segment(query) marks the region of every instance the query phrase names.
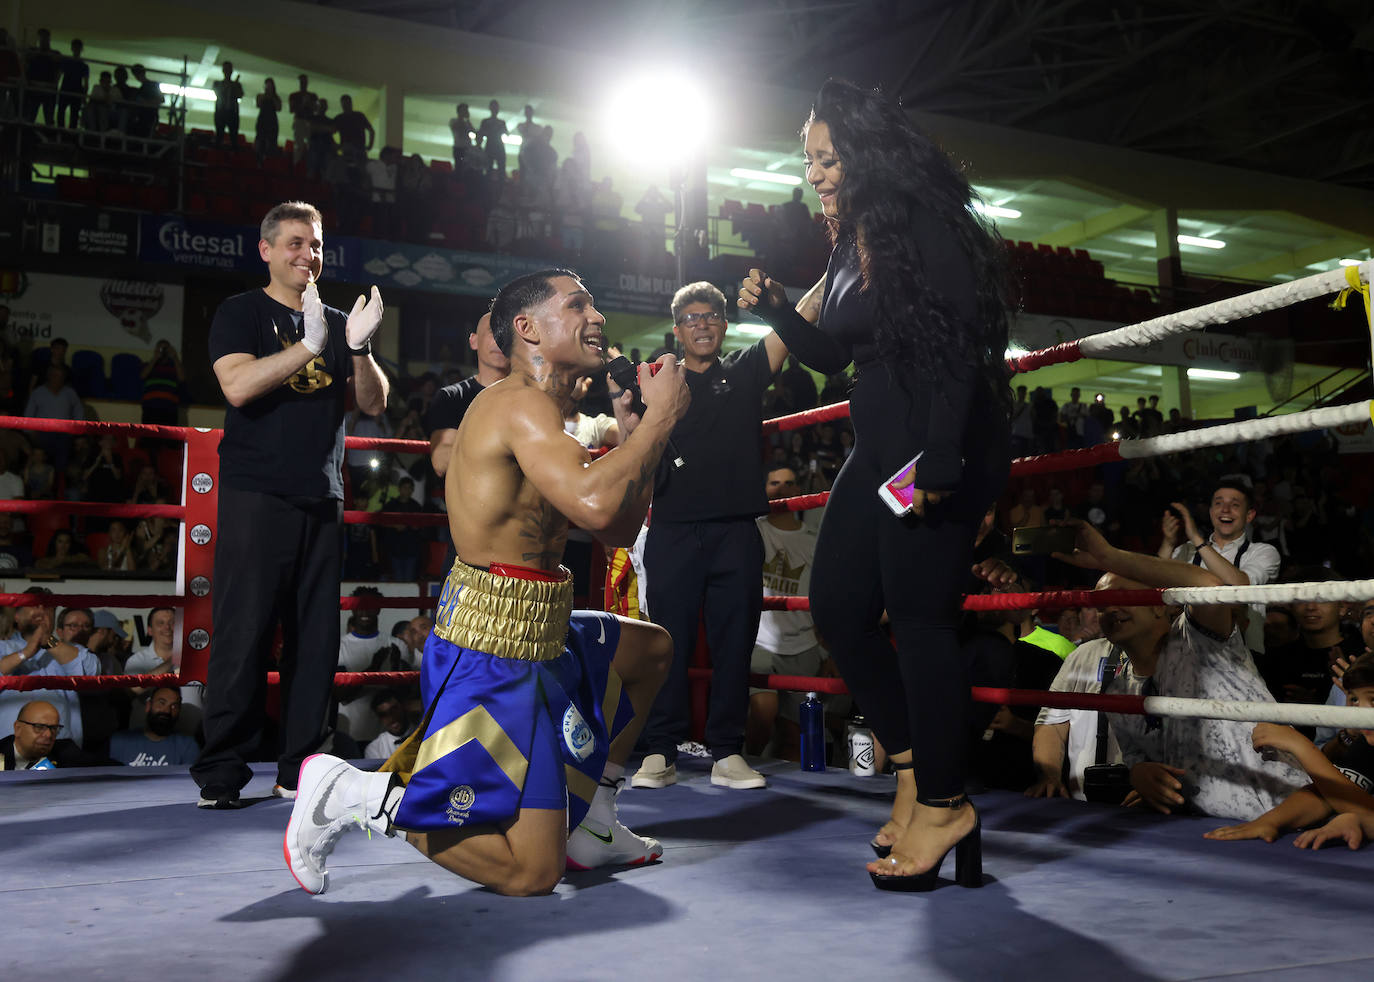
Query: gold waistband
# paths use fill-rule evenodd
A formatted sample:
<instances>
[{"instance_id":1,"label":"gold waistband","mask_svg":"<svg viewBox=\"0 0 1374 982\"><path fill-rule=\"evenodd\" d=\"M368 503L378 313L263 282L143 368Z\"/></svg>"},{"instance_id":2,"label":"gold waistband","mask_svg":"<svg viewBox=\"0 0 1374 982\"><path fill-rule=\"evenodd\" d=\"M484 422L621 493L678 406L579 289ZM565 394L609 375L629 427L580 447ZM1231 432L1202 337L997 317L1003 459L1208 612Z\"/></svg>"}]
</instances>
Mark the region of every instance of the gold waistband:
<instances>
[{"instance_id":1,"label":"gold waistband","mask_svg":"<svg viewBox=\"0 0 1374 982\"><path fill-rule=\"evenodd\" d=\"M559 582L543 582L503 576L472 567L456 558L444 585L435 619L434 634L454 644L499 657L533 661L547 661L558 657L563 651L572 610L573 584L571 574L564 570L564 579Z\"/></svg>"}]
</instances>

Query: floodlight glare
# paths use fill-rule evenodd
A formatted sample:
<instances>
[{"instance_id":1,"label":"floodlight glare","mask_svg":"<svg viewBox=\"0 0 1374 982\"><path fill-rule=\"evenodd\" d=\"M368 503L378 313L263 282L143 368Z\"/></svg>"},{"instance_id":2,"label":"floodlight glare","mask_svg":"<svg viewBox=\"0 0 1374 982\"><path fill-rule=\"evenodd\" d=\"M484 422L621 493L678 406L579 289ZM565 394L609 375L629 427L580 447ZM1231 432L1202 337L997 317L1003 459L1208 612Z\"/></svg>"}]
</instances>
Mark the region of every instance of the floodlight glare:
<instances>
[{"instance_id":1,"label":"floodlight glare","mask_svg":"<svg viewBox=\"0 0 1374 982\"><path fill-rule=\"evenodd\" d=\"M158 89L165 95L180 95L191 101L217 102L215 92L211 89L193 86L184 87L170 83L161 82Z\"/></svg>"},{"instance_id":2,"label":"floodlight glare","mask_svg":"<svg viewBox=\"0 0 1374 982\"><path fill-rule=\"evenodd\" d=\"M993 218L1018 219L1022 216L1022 212L1018 210L1001 206L987 204L975 200L972 205L976 211Z\"/></svg>"},{"instance_id":3,"label":"floodlight glare","mask_svg":"<svg viewBox=\"0 0 1374 982\"><path fill-rule=\"evenodd\" d=\"M604 121L605 132L618 160L644 167L665 167L686 157L705 146L710 137L711 115L708 98L700 86L691 78L659 69L627 78L608 99Z\"/></svg>"},{"instance_id":4,"label":"floodlight glare","mask_svg":"<svg viewBox=\"0 0 1374 982\"><path fill-rule=\"evenodd\" d=\"M798 186L803 183L801 176L767 171L762 171L745 168L731 168L730 175L743 180L773 183L790 186Z\"/></svg>"},{"instance_id":5,"label":"floodlight glare","mask_svg":"<svg viewBox=\"0 0 1374 982\"><path fill-rule=\"evenodd\" d=\"M1213 370L1198 368L1188 368L1187 372L1188 378L1215 380L1220 380L1233 381L1241 378L1241 374L1236 372L1217 370Z\"/></svg>"},{"instance_id":6,"label":"floodlight glare","mask_svg":"<svg viewBox=\"0 0 1374 982\"><path fill-rule=\"evenodd\" d=\"M1226 247L1226 243L1221 240L1196 236L1185 234L1179 234L1176 241L1181 245L1187 245L1204 248L1218 250Z\"/></svg>"}]
</instances>

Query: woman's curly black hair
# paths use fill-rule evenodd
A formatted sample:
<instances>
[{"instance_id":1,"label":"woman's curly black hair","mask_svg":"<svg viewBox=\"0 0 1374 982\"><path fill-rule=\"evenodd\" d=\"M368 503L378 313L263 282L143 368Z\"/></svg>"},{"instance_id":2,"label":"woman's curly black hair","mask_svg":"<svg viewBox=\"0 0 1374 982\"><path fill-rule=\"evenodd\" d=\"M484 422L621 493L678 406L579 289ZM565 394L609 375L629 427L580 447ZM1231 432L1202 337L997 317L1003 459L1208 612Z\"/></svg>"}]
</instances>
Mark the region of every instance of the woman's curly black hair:
<instances>
[{"instance_id":1,"label":"woman's curly black hair","mask_svg":"<svg viewBox=\"0 0 1374 982\"><path fill-rule=\"evenodd\" d=\"M864 288L876 308L875 340L882 361L908 369L916 378L933 379L964 366L975 365L988 393L1010 408L1006 355L1010 290L1005 250L1002 239L974 209L975 192L947 155L916 126L900 106L877 90L867 90L845 80L831 79L822 86L802 134L815 122L825 122L844 174L837 193L839 220L830 224L833 238L857 237ZM930 283L911 228L917 223L934 221L943 228L952 248L960 248L971 264L976 288L976 319L961 318L938 285Z\"/></svg>"}]
</instances>

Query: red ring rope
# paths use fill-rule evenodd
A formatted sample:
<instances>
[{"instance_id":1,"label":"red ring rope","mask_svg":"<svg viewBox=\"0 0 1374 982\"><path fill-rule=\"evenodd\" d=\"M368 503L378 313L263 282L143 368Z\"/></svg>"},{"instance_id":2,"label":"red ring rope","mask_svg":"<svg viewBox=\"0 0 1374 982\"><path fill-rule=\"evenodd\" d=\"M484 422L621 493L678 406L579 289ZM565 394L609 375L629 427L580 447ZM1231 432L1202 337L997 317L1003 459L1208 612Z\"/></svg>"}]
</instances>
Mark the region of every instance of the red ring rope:
<instances>
[{"instance_id":1,"label":"red ring rope","mask_svg":"<svg viewBox=\"0 0 1374 982\"><path fill-rule=\"evenodd\" d=\"M390 525L400 525L413 524L417 526L426 526L447 525L448 519L447 514L418 512L399 512L347 510L343 512L344 521L351 524Z\"/></svg>"},{"instance_id":2,"label":"red ring rope","mask_svg":"<svg viewBox=\"0 0 1374 982\"><path fill-rule=\"evenodd\" d=\"M15 594L0 594L0 605L18 607L57 607L61 606L94 607L116 606L123 607L172 607L183 606L187 603L184 597L173 595L116 594L110 595L80 594L60 595L19 593Z\"/></svg>"},{"instance_id":3,"label":"red ring rope","mask_svg":"<svg viewBox=\"0 0 1374 982\"><path fill-rule=\"evenodd\" d=\"M93 433L131 433L185 442L188 427L136 423L37 418L17 416L0 416L0 428L42 432L53 432L74 435Z\"/></svg>"},{"instance_id":4,"label":"red ring rope","mask_svg":"<svg viewBox=\"0 0 1374 982\"><path fill-rule=\"evenodd\" d=\"M8 690L27 691L49 689L53 690L102 691L133 687L178 686L185 684L178 674L141 675L80 676L40 676L36 675L0 676L0 691ZM380 686L419 684L419 671L402 672L341 672L336 674L334 683L337 687ZM267 685L280 685L280 672L267 672Z\"/></svg>"},{"instance_id":5,"label":"red ring rope","mask_svg":"<svg viewBox=\"0 0 1374 982\"><path fill-rule=\"evenodd\" d=\"M966 611L1033 610L1058 610L1080 607L1104 608L1111 606L1165 606L1162 589L1139 589L1135 590L1078 590L968 595L964 599L960 608ZM810 611L809 599L805 597L774 596L763 598L763 609L781 611Z\"/></svg>"},{"instance_id":6,"label":"red ring rope","mask_svg":"<svg viewBox=\"0 0 1374 982\"><path fill-rule=\"evenodd\" d=\"M1079 339L1060 343L1048 348L1035 351L1007 359L1007 364L1010 370L1015 373L1025 372L1050 365L1077 361L1084 357L1079 348Z\"/></svg>"},{"instance_id":7,"label":"red ring rope","mask_svg":"<svg viewBox=\"0 0 1374 982\"><path fill-rule=\"evenodd\" d=\"M1123 713L1143 713L1143 696L1136 696L978 687L971 687L973 701L1002 705L1045 705L1061 708L1100 710ZM0 676L0 691L9 690L25 691L44 690L104 691L133 687L180 686L183 682L177 674L85 676ZM845 695L849 692L840 678L751 674L749 684L784 691L813 691L824 694ZM333 683L335 687L386 686L418 684L421 673L415 671L401 672L336 672ZM280 685L280 672L267 672L267 685ZM689 675L710 678L711 669L691 668Z\"/></svg>"},{"instance_id":8,"label":"red ring rope","mask_svg":"<svg viewBox=\"0 0 1374 982\"><path fill-rule=\"evenodd\" d=\"M351 436L345 436L345 449L392 451L400 453L418 453L428 456L431 451L431 447L428 441L412 440L405 440L390 438L374 438Z\"/></svg>"},{"instance_id":9,"label":"red ring rope","mask_svg":"<svg viewBox=\"0 0 1374 982\"><path fill-rule=\"evenodd\" d=\"M767 420L762 423L763 433L780 432L798 429L805 426L818 424L849 417L849 402L845 401Z\"/></svg>"},{"instance_id":10,"label":"red ring rope","mask_svg":"<svg viewBox=\"0 0 1374 982\"><path fill-rule=\"evenodd\" d=\"M13 499L0 499L0 512L23 514L60 514L95 515L114 518L159 517L183 519L185 511L184 506L165 504L128 504L76 501Z\"/></svg>"},{"instance_id":11,"label":"red ring rope","mask_svg":"<svg viewBox=\"0 0 1374 982\"><path fill-rule=\"evenodd\" d=\"M72 606L95 607L128 607L185 606L186 598L178 595L109 594L105 595L85 594L70 594L64 595L20 593L16 594L0 594L0 605L19 607L61 607ZM438 605L439 597L423 595L404 597L376 596L344 596L340 598L339 610L376 609L432 608Z\"/></svg>"}]
</instances>

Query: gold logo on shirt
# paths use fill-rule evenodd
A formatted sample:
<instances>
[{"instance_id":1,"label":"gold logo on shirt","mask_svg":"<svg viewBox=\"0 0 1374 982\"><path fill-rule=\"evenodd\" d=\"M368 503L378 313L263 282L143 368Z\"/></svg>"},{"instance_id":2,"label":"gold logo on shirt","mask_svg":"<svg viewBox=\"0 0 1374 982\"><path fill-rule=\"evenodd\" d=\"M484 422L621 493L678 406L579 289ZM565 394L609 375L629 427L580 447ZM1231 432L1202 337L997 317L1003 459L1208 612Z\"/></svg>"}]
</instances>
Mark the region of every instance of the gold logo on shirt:
<instances>
[{"instance_id":1,"label":"gold logo on shirt","mask_svg":"<svg viewBox=\"0 0 1374 982\"><path fill-rule=\"evenodd\" d=\"M805 560L793 567L788 561L788 555L785 549L779 548L763 566L764 586L787 595L795 594L800 587L800 580L806 568Z\"/></svg>"},{"instance_id":2,"label":"gold logo on shirt","mask_svg":"<svg viewBox=\"0 0 1374 982\"><path fill-rule=\"evenodd\" d=\"M298 393L307 394L326 388L332 384L334 378L326 369L326 364L322 352L284 382ZM283 349L289 348L296 342L283 337L278 328L277 335Z\"/></svg>"}]
</instances>

